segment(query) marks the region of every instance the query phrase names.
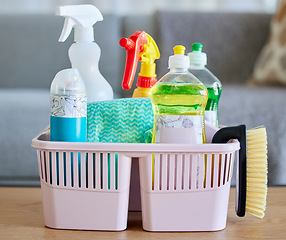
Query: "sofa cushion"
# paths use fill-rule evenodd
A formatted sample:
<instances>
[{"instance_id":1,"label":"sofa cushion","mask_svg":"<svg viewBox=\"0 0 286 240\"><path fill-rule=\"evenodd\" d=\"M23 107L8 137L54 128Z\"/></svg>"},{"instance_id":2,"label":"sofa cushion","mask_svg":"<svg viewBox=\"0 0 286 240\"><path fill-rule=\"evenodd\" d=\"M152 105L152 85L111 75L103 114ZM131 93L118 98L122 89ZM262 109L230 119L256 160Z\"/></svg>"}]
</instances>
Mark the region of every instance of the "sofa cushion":
<instances>
[{"instance_id":1,"label":"sofa cushion","mask_svg":"<svg viewBox=\"0 0 286 240\"><path fill-rule=\"evenodd\" d=\"M0 116L0 127L1 131L0 136L0 185L39 185L38 168L36 150L31 147L31 140L42 130L49 125L49 90L25 89L0 89Z\"/></svg>"},{"instance_id":2,"label":"sofa cushion","mask_svg":"<svg viewBox=\"0 0 286 240\"><path fill-rule=\"evenodd\" d=\"M286 183L286 161L284 161L286 154L285 141L286 143L286 126L285 124L286 108L280 106L284 101L286 93L286 89L275 87L267 88L269 87L249 87L238 85L224 85L219 105L219 123L226 126L235 126L241 124L245 124L248 130L255 127L263 125L266 127L268 143L269 182L271 184L275 184L282 185Z\"/></svg>"},{"instance_id":3,"label":"sofa cushion","mask_svg":"<svg viewBox=\"0 0 286 240\"><path fill-rule=\"evenodd\" d=\"M271 23L270 33L269 40L262 50L257 60L254 70L253 77L250 83L260 85L264 84L271 85L286 85L286 0L282 0L280 4L277 12Z\"/></svg>"},{"instance_id":4,"label":"sofa cushion","mask_svg":"<svg viewBox=\"0 0 286 240\"><path fill-rule=\"evenodd\" d=\"M208 68L221 80L222 84L233 83L243 83L249 78L252 73L254 63L260 51L267 40L271 15L267 14L235 13L225 13L169 12L161 11L157 13L158 29L158 45L161 53L161 57L157 64L158 68L158 76L161 77L167 72L168 56L173 54L173 46L180 44L186 46L186 52L190 52L192 43L197 42L201 42L204 46L204 52L206 52L208 57Z\"/></svg>"}]
</instances>

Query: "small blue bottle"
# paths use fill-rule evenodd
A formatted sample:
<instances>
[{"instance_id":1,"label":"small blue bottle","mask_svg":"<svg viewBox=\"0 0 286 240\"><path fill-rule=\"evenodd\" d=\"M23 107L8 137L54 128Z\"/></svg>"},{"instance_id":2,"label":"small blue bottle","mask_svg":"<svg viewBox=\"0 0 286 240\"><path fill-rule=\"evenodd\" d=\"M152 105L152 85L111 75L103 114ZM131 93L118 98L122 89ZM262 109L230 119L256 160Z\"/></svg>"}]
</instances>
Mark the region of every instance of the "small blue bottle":
<instances>
[{"instance_id":1,"label":"small blue bottle","mask_svg":"<svg viewBox=\"0 0 286 240\"><path fill-rule=\"evenodd\" d=\"M72 68L63 70L57 73L51 85L50 92L50 140L53 141L76 142L86 142L87 130L87 101L85 85L77 69ZM64 152L64 169L66 169L66 155ZM73 154L71 154L71 165L73 171ZM80 171L80 154L78 154L79 168ZM57 171L57 183L60 175ZM57 154L57 170L58 168L58 152ZM66 183L66 176L64 181ZM71 176L73 177L72 170Z\"/></svg>"}]
</instances>

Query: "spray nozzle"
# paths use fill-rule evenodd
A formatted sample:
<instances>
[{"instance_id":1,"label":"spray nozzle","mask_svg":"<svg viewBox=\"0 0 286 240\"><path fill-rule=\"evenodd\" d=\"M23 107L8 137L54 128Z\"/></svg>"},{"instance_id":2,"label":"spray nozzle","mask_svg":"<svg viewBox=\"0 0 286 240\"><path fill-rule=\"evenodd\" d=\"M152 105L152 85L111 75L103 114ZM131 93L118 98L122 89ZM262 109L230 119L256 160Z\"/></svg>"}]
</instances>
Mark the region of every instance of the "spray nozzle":
<instances>
[{"instance_id":1,"label":"spray nozzle","mask_svg":"<svg viewBox=\"0 0 286 240\"><path fill-rule=\"evenodd\" d=\"M73 5L61 6L57 7L55 13L57 16L61 16L65 17L65 20L63 29L59 39L60 42L64 42L70 34L73 28L75 28L75 41L94 41L93 29L93 25L98 21L102 21L103 17L99 10L94 6L90 4L85 4L81 5Z\"/></svg>"},{"instance_id":2,"label":"spray nozzle","mask_svg":"<svg viewBox=\"0 0 286 240\"><path fill-rule=\"evenodd\" d=\"M130 89L134 78L138 62L138 60L143 63L141 65L140 73L137 80L137 87L150 88L155 84L157 80L156 71L156 64L153 62L160 57L160 53L156 43L152 37L143 31L137 31L128 38L122 38L119 43L119 44L127 50L126 65L122 85L123 89L127 90Z\"/></svg>"}]
</instances>

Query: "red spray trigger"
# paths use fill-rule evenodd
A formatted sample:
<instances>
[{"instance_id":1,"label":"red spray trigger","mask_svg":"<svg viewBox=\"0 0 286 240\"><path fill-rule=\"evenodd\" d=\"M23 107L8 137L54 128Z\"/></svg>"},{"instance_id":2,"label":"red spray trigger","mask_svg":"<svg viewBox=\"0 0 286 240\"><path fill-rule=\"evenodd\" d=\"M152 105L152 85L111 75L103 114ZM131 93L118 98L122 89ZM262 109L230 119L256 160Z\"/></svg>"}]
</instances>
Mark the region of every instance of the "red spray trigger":
<instances>
[{"instance_id":1,"label":"red spray trigger","mask_svg":"<svg viewBox=\"0 0 286 240\"><path fill-rule=\"evenodd\" d=\"M127 50L126 64L122 85L123 89L128 90L130 89L134 78L137 67L138 61L140 57L139 54L145 50L144 48L144 44L148 44L148 40L146 34L146 32L142 31L137 31L132 35L128 38L122 38L119 43L119 44Z\"/></svg>"}]
</instances>

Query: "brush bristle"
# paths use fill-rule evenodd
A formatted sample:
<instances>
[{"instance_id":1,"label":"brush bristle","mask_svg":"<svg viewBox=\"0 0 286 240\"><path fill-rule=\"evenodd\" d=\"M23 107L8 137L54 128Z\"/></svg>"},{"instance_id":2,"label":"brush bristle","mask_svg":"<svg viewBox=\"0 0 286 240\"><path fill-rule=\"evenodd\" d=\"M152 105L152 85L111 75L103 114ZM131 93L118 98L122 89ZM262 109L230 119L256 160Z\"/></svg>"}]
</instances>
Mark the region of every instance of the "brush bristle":
<instances>
[{"instance_id":1,"label":"brush bristle","mask_svg":"<svg viewBox=\"0 0 286 240\"><path fill-rule=\"evenodd\" d=\"M259 127L247 131L247 181L246 204L246 212L263 219L266 207L267 185L267 175L268 171L267 164L267 138L266 129L263 127Z\"/></svg>"}]
</instances>

